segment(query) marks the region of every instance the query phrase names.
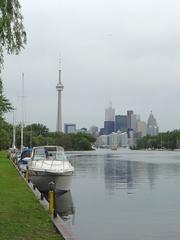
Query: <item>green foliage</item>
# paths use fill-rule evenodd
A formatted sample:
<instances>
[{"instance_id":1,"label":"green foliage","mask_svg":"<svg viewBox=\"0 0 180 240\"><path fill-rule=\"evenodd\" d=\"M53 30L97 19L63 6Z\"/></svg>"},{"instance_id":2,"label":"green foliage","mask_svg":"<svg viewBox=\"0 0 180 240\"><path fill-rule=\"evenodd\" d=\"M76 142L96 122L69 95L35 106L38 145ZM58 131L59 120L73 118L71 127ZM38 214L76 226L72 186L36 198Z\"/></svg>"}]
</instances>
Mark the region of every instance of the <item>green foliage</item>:
<instances>
[{"instance_id":1,"label":"green foliage","mask_svg":"<svg viewBox=\"0 0 180 240\"><path fill-rule=\"evenodd\" d=\"M74 150L83 150L81 149L86 150L91 150L91 145L89 141L88 142L87 138L83 137L81 138L77 138L75 142L74 143Z\"/></svg>"},{"instance_id":2,"label":"green foliage","mask_svg":"<svg viewBox=\"0 0 180 240\"><path fill-rule=\"evenodd\" d=\"M56 133L55 134L54 141L54 145L58 145L63 146L65 150L71 150L73 149L72 138L74 136L69 135L71 134Z\"/></svg>"},{"instance_id":3,"label":"green foliage","mask_svg":"<svg viewBox=\"0 0 180 240\"><path fill-rule=\"evenodd\" d=\"M45 139L43 136L39 135L40 136L33 137L32 142L33 142L33 146L40 146L47 145L46 137Z\"/></svg>"},{"instance_id":4,"label":"green foliage","mask_svg":"<svg viewBox=\"0 0 180 240\"><path fill-rule=\"evenodd\" d=\"M3 63L3 52L5 49L8 54L18 54L23 47L26 42L26 35L23 24L23 18L21 12L21 8L20 4L18 0L0 0L0 70Z\"/></svg>"},{"instance_id":5,"label":"green foliage","mask_svg":"<svg viewBox=\"0 0 180 240\"><path fill-rule=\"evenodd\" d=\"M7 149L10 145L10 140L11 142L10 137L7 131L3 129L0 129L0 150L5 149Z\"/></svg>"},{"instance_id":6,"label":"green foliage","mask_svg":"<svg viewBox=\"0 0 180 240\"><path fill-rule=\"evenodd\" d=\"M13 109L12 106L8 100L3 94L3 87L1 79L0 80L0 121L2 121L3 115L5 113Z\"/></svg>"},{"instance_id":7,"label":"green foliage","mask_svg":"<svg viewBox=\"0 0 180 240\"><path fill-rule=\"evenodd\" d=\"M91 147L91 143L93 143L97 140L91 135L86 133L78 133L76 134L71 134L72 140L72 144L73 150L89 150L93 149Z\"/></svg>"},{"instance_id":8,"label":"green foliage","mask_svg":"<svg viewBox=\"0 0 180 240\"><path fill-rule=\"evenodd\" d=\"M24 128L24 146L30 146L28 147L47 145L57 145L61 146L66 150L92 150L91 145L97 140L90 134L84 133L68 134L53 132L49 132L48 128L44 125L39 123L38 124L34 123L25 127ZM0 125L0 149L6 149L12 145L12 125L9 124L4 121L2 121ZM16 127L16 147L20 148L21 134L21 126L19 125L17 126Z\"/></svg>"},{"instance_id":9,"label":"green foliage","mask_svg":"<svg viewBox=\"0 0 180 240\"><path fill-rule=\"evenodd\" d=\"M26 34L24 30L23 21L22 23L23 18L21 12L21 8L20 4L18 0L0 0L0 74L2 69L4 56L3 54L5 50L8 54L18 54L23 47L26 42ZM4 112L5 113L11 110L12 110L12 106L8 100L3 94L3 90L2 81L0 77L0 124L2 124ZM5 140L4 141L4 145L5 143L8 135L7 134L5 130L5 129L0 128L1 138L2 141L2 135Z\"/></svg>"},{"instance_id":10,"label":"green foliage","mask_svg":"<svg viewBox=\"0 0 180 240\"><path fill-rule=\"evenodd\" d=\"M146 136L138 140L137 143L136 148L139 149L149 149L147 148L156 149L169 149L174 150L172 149L180 148L180 130L175 130L171 132L169 131L165 133L161 133L157 135L159 136Z\"/></svg>"},{"instance_id":11,"label":"green foliage","mask_svg":"<svg viewBox=\"0 0 180 240\"><path fill-rule=\"evenodd\" d=\"M0 123L0 150L9 148L11 144L12 134L11 136L12 130L12 126L3 120L1 118Z\"/></svg>"},{"instance_id":12,"label":"green foliage","mask_svg":"<svg viewBox=\"0 0 180 240\"><path fill-rule=\"evenodd\" d=\"M25 127L25 131L29 131L30 133L32 130L33 135L37 136L36 135L46 136L48 134L49 130L45 125L38 123L34 123L30 125L28 125Z\"/></svg>"}]
</instances>

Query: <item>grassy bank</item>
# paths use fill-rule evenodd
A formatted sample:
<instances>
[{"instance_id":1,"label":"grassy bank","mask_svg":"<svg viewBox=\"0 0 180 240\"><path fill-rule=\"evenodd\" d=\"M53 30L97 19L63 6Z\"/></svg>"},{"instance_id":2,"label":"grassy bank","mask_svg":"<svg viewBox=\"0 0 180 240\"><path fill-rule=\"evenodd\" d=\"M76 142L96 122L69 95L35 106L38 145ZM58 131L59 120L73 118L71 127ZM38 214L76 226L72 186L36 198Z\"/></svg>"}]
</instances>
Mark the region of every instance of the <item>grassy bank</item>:
<instances>
[{"instance_id":1,"label":"grassy bank","mask_svg":"<svg viewBox=\"0 0 180 240\"><path fill-rule=\"evenodd\" d=\"M5 153L0 152L0 239L3 240L11 240L9 239L18 240L56 240L64 239L59 236L59 235L55 230L47 213L42 207L22 178L18 175L17 171L12 164L6 157Z\"/></svg>"}]
</instances>

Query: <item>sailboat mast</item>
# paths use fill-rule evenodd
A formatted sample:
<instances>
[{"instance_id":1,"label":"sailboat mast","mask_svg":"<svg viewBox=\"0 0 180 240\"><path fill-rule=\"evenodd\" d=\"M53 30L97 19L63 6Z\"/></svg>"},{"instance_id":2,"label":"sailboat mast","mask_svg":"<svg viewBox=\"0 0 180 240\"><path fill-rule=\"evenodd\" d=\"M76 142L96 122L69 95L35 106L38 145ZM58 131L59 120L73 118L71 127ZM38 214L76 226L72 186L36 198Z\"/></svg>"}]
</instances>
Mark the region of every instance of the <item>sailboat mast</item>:
<instances>
[{"instance_id":1,"label":"sailboat mast","mask_svg":"<svg viewBox=\"0 0 180 240\"><path fill-rule=\"evenodd\" d=\"M15 121L15 109L13 112L13 140L12 147L15 148L16 148L16 134Z\"/></svg>"},{"instance_id":2,"label":"sailboat mast","mask_svg":"<svg viewBox=\"0 0 180 240\"><path fill-rule=\"evenodd\" d=\"M22 89L21 104L22 112L21 127L21 151L22 151L24 146L23 141L23 134L24 120L24 73L22 73Z\"/></svg>"}]
</instances>

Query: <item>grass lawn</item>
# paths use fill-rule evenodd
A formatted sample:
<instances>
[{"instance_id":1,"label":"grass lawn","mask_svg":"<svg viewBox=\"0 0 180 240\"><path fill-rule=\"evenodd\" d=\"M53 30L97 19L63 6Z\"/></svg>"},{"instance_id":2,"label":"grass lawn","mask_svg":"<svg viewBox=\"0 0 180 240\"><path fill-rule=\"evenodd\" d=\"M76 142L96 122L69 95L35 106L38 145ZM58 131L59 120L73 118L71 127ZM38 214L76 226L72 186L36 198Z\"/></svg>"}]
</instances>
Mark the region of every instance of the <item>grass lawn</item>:
<instances>
[{"instance_id":1,"label":"grass lawn","mask_svg":"<svg viewBox=\"0 0 180 240\"><path fill-rule=\"evenodd\" d=\"M55 230L47 212L45 211L24 181L19 175L17 171L12 164L6 157L6 153L0 152L0 240L58 240L63 239Z\"/></svg>"}]
</instances>

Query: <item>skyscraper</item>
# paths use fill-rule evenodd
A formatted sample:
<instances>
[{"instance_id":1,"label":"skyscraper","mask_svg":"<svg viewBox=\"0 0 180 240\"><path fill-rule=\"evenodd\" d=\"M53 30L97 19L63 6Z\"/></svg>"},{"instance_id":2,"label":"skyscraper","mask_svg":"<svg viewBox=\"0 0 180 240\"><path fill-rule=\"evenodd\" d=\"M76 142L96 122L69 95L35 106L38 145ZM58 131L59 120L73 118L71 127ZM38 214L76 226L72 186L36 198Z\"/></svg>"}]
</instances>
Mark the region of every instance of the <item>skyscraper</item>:
<instances>
[{"instance_id":1,"label":"skyscraper","mask_svg":"<svg viewBox=\"0 0 180 240\"><path fill-rule=\"evenodd\" d=\"M57 86L56 84L56 88L58 92L58 101L57 116L57 124L56 131L58 132L62 132L62 116L61 101L61 92L63 91L64 87L61 81L61 66L59 66L59 80Z\"/></svg>"},{"instance_id":2,"label":"skyscraper","mask_svg":"<svg viewBox=\"0 0 180 240\"><path fill-rule=\"evenodd\" d=\"M147 135L147 126L146 122L142 121L138 121L137 124L137 129L140 134L141 132L141 137L143 137Z\"/></svg>"},{"instance_id":3,"label":"skyscraper","mask_svg":"<svg viewBox=\"0 0 180 240\"><path fill-rule=\"evenodd\" d=\"M125 115L116 115L115 118L115 131L117 132L119 130L122 132L126 132L127 130L127 116Z\"/></svg>"},{"instance_id":4,"label":"skyscraper","mask_svg":"<svg viewBox=\"0 0 180 240\"><path fill-rule=\"evenodd\" d=\"M148 119L147 126L147 134L151 136L155 136L158 135L159 130L156 119L154 117L152 113L152 110L151 112Z\"/></svg>"},{"instance_id":5,"label":"skyscraper","mask_svg":"<svg viewBox=\"0 0 180 240\"><path fill-rule=\"evenodd\" d=\"M114 126L115 128L115 122L113 121L104 121L104 134L108 135L109 134L115 131Z\"/></svg>"},{"instance_id":6,"label":"skyscraper","mask_svg":"<svg viewBox=\"0 0 180 240\"><path fill-rule=\"evenodd\" d=\"M110 101L109 106L109 107L105 109L105 121L115 121L115 110L116 109L112 108L112 104Z\"/></svg>"},{"instance_id":7,"label":"skyscraper","mask_svg":"<svg viewBox=\"0 0 180 240\"><path fill-rule=\"evenodd\" d=\"M130 129L131 129L135 132L137 132L137 122L140 121L140 116L136 114L131 114L131 125Z\"/></svg>"},{"instance_id":8,"label":"skyscraper","mask_svg":"<svg viewBox=\"0 0 180 240\"><path fill-rule=\"evenodd\" d=\"M128 110L127 113L127 129L131 129L132 128L131 123L131 115L133 115L133 111L132 110Z\"/></svg>"},{"instance_id":9,"label":"skyscraper","mask_svg":"<svg viewBox=\"0 0 180 240\"><path fill-rule=\"evenodd\" d=\"M64 126L64 132L67 134L71 133L75 133L76 131L76 124L70 123L65 123Z\"/></svg>"},{"instance_id":10,"label":"skyscraper","mask_svg":"<svg viewBox=\"0 0 180 240\"><path fill-rule=\"evenodd\" d=\"M116 109L112 108L112 104L110 101L109 107L105 109L105 115L104 128L104 132L105 134L109 134L113 132L114 132L115 128L115 110Z\"/></svg>"}]
</instances>

